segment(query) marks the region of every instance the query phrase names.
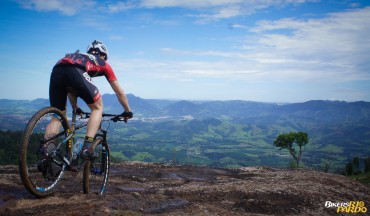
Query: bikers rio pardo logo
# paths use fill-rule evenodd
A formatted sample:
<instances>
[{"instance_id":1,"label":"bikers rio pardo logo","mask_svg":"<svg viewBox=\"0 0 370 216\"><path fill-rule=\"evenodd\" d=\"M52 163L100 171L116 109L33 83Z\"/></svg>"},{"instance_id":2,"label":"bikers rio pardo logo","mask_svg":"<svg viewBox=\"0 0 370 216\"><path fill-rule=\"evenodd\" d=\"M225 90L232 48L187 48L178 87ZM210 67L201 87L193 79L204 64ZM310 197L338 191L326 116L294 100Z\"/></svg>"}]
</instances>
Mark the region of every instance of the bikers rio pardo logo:
<instances>
[{"instance_id":1,"label":"bikers rio pardo logo","mask_svg":"<svg viewBox=\"0 0 370 216\"><path fill-rule=\"evenodd\" d=\"M364 202L362 201L358 201L340 202L336 202L326 201L325 203L325 207L328 208L335 208L337 213L366 213L367 211L367 207L366 207Z\"/></svg>"}]
</instances>

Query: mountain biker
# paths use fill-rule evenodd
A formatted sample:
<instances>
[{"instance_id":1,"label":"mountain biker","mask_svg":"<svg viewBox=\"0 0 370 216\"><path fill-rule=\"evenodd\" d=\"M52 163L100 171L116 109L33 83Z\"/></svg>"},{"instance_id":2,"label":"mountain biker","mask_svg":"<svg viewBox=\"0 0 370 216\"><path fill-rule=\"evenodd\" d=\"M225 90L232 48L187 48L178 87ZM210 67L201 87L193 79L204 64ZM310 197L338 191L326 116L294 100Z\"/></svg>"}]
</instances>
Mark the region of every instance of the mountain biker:
<instances>
[{"instance_id":1,"label":"mountain biker","mask_svg":"<svg viewBox=\"0 0 370 216\"><path fill-rule=\"evenodd\" d=\"M92 143L99 127L102 118L103 106L101 95L97 87L92 82L91 77L105 76L111 86L124 110L121 115L126 121L134 116L133 115L128 100L115 75L110 65L106 62L108 58L108 48L101 42L95 39L88 47L86 53L80 53L78 50L74 53L67 53L64 58L60 59L53 68L50 79L49 93L50 105L59 109L66 115L66 101L68 96L73 108L78 105L73 103L73 97L81 97L91 110L91 114L87 126L81 157L84 159L92 159L94 156L94 149L92 149ZM53 118L46 129L45 136L50 137L57 133L61 125L59 121ZM49 146L44 146L42 151L47 154ZM77 113L82 113L81 109L77 107Z\"/></svg>"}]
</instances>

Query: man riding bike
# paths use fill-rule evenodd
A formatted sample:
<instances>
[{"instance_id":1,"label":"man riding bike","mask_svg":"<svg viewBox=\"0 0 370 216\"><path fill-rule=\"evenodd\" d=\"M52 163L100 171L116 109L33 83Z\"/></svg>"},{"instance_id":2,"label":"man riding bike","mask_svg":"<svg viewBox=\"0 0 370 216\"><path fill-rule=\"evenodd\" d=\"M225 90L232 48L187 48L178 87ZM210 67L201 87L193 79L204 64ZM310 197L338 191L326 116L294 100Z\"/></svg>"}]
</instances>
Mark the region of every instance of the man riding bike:
<instances>
[{"instance_id":1,"label":"man riding bike","mask_svg":"<svg viewBox=\"0 0 370 216\"><path fill-rule=\"evenodd\" d=\"M50 105L59 109L66 115L66 108L67 96L70 100L73 108L77 104L72 104L72 97L81 97L91 110L91 114L87 126L81 157L84 159L94 159L94 149L92 149L92 143L99 127L101 121L103 110L103 104L100 92L96 86L92 82L91 77L101 76L105 76L111 86L124 110L122 116L127 120L133 117L133 115L128 100L115 75L110 65L106 62L108 58L108 50L104 44L98 40L94 40L87 48L87 53L80 53L78 52L66 54L64 58L60 59L53 68L50 79L49 93ZM53 118L47 127L45 133L46 138L51 137L57 133L61 125L57 119ZM42 147L42 151L46 157L53 147L54 143L49 143ZM81 108L77 108L77 112L82 112Z\"/></svg>"}]
</instances>

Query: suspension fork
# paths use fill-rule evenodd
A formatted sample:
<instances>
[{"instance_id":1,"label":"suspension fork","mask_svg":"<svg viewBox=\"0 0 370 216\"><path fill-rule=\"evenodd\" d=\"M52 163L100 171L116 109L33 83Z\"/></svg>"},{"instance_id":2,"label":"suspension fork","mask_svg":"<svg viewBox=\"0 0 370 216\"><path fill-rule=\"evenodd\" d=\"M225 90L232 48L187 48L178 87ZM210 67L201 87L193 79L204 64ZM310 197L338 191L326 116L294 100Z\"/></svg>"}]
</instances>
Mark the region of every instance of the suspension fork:
<instances>
[{"instance_id":1,"label":"suspension fork","mask_svg":"<svg viewBox=\"0 0 370 216\"><path fill-rule=\"evenodd\" d=\"M103 129L100 126L100 129L101 133L96 134L95 139L99 137L102 138L102 144L101 142L102 148L101 160L101 164L99 168L99 170L98 168L100 174L104 173L106 168L106 162L105 158L108 151L107 137L107 130Z\"/></svg>"},{"instance_id":2,"label":"suspension fork","mask_svg":"<svg viewBox=\"0 0 370 216\"><path fill-rule=\"evenodd\" d=\"M102 138L102 147L105 148L107 147L107 130L103 129L100 128L101 133L97 133L95 137L96 140L98 137Z\"/></svg>"}]
</instances>

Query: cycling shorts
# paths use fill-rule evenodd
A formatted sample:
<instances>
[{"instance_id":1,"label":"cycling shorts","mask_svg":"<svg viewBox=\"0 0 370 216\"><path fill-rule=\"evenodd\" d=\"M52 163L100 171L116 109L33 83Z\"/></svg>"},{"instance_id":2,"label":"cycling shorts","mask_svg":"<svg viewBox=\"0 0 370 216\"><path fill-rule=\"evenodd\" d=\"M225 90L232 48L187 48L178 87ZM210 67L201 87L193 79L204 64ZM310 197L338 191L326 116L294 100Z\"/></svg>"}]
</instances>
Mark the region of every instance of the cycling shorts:
<instances>
[{"instance_id":1,"label":"cycling shorts","mask_svg":"<svg viewBox=\"0 0 370 216\"><path fill-rule=\"evenodd\" d=\"M79 97L84 100L86 104L93 104L101 98L101 94L97 88L93 83L90 77L87 72L75 66L71 65L59 65L54 67L50 78L49 95L50 105L59 109L63 112L66 108L67 95L70 90Z\"/></svg>"}]
</instances>

